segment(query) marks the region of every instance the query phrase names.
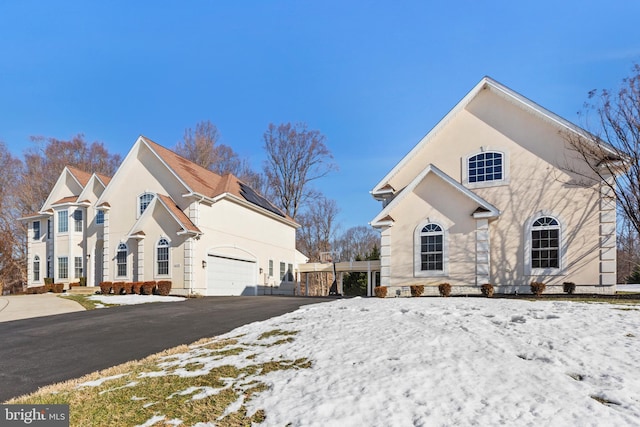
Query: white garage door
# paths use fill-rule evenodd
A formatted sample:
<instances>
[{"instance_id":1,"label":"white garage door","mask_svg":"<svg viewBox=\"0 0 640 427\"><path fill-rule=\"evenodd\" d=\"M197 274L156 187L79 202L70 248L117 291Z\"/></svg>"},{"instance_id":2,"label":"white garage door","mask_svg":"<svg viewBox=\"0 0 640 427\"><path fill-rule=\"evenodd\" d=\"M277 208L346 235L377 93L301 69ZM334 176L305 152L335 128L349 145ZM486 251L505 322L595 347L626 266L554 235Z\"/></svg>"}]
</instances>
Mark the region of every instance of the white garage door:
<instances>
[{"instance_id":1,"label":"white garage door","mask_svg":"<svg viewBox=\"0 0 640 427\"><path fill-rule=\"evenodd\" d=\"M207 266L207 281L208 295L228 296L233 295L256 295L256 262L214 255L209 255Z\"/></svg>"}]
</instances>

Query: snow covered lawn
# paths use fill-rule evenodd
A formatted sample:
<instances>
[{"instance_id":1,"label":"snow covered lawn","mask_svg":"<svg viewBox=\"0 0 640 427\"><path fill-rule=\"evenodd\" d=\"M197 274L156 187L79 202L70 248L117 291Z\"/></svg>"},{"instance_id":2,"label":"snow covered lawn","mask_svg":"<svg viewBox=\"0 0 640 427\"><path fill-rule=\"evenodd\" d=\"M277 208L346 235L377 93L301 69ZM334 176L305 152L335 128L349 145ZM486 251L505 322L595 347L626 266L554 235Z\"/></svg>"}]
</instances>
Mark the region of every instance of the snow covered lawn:
<instances>
[{"instance_id":1,"label":"snow covered lawn","mask_svg":"<svg viewBox=\"0 0 640 427\"><path fill-rule=\"evenodd\" d=\"M274 328L299 330L294 342L273 349L291 359L307 357L314 363L310 369L274 372L262 380L273 388L252 401L250 407L265 409L267 425L321 426L500 425L545 425L564 426L640 425L640 307L603 304L470 298L414 298L410 299L353 299L304 307L295 313L237 329L228 336L246 335L244 340Z\"/></svg>"},{"instance_id":2,"label":"snow covered lawn","mask_svg":"<svg viewBox=\"0 0 640 427\"><path fill-rule=\"evenodd\" d=\"M107 416L117 416L119 425L195 424L201 427L219 425L242 425L261 420L267 426L538 426L640 426L640 305L453 297L455 298L347 299L306 306L294 312L262 322L252 323L220 336L105 371L20 401L19 403L70 403L73 425L88 425Z\"/></svg>"},{"instance_id":3,"label":"snow covered lawn","mask_svg":"<svg viewBox=\"0 0 640 427\"><path fill-rule=\"evenodd\" d=\"M150 295L127 294L129 295L95 295L88 297L89 300L96 301L103 304L120 305L132 305L156 302L177 302L187 300L183 297L170 296Z\"/></svg>"}]
</instances>

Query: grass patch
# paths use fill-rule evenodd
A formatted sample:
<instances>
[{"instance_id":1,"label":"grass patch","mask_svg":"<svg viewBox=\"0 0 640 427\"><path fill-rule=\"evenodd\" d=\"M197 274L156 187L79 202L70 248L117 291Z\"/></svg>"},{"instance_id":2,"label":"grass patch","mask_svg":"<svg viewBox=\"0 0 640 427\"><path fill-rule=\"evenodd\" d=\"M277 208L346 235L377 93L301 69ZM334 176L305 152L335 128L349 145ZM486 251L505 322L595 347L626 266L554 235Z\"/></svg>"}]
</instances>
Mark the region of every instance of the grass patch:
<instances>
[{"instance_id":1,"label":"grass patch","mask_svg":"<svg viewBox=\"0 0 640 427\"><path fill-rule=\"evenodd\" d=\"M275 329L264 333L259 336L257 340L262 340L270 338L276 336L290 336L295 335L299 332L295 331L287 331L279 329Z\"/></svg>"},{"instance_id":2,"label":"grass patch","mask_svg":"<svg viewBox=\"0 0 640 427\"><path fill-rule=\"evenodd\" d=\"M591 398L606 406L618 406L621 404L618 402L612 401L602 396L596 395L590 395Z\"/></svg>"},{"instance_id":3,"label":"grass patch","mask_svg":"<svg viewBox=\"0 0 640 427\"><path fill-rule=\"evenodd\" d=\"M87 426L139 425L154 419L160 426L179 419L185 426L206 422L228 426L242 426L265 421L264 410L248 413L246 403L257 394L269 390L260 377L274 371L305 369L311 367L311 361L305 358L290 360L282 358L261 363L256 360L260 354L252 353L243 358L243 353L249 348L256 348L250 343L243 343L236 339L215 340L210 338L201 340L189 346L185 345L153 355L138 361L133 361L67 382L45 387L30 395L17 398L7 402L17 404L70 404L70 426ZM262 334L268 337L296 334L294 332L277 330Z\"/></svg>"},{"instance_id":4,"label":"grass patch","mask_svg":"<svg viewBox=\"0 0 640 427\"><path fill-rule=\"evenodd\" d=\"M60 298L64 298L78 302L79 304L87 310L91 310L99 308L117 306L120 304L113 304L101 303L100 301L96 301L89 299L89 296L85 295L69 295L65 296L60 296Z\"/></svg>"}]
</instances>

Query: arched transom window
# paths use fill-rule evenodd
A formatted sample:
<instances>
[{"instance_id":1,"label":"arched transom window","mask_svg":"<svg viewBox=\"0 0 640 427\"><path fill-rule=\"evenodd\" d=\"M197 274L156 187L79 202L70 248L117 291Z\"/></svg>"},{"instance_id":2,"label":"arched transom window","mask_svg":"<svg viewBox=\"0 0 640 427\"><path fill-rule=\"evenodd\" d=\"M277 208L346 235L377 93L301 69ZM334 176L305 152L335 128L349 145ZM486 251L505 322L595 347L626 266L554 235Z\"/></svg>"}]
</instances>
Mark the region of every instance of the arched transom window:
<instances>
[{"instance_id":1,"label":"arched transom window","mask_svg":"<svg viewBox=\"0 0 640 427\"><path fill-rule=\"evenodd\" d=\"M421 271L443 271L444 261L444 233L442 228L440 225L433 223L427 223L422 229L420 235L420 267Z\"/></svg>"},{"instance_id":2,"label":"arched transom window","mask_svg":"<svg viewBox=\"0 0 640 427\"><path fill-rule=\"evenodd\" d=\"M40 280L40 257L36 255L34 258L33 263L33 281L36 282Z\"/></svg>"},{"instance_id":3,"label":"arched transom window","mask_svg":"<svg viewBox=\"0 0 640 427\"><path fill-rule=\"evenodd\" d=\"M157 275L169 275L169 241L165 238L161 238L158 242L156 247L157 255L156 253L157 265Z\"/></svg>"},{"instance_id":4,"label":"arched transom window","mask_svg":"<svg viewBox=\"0 0 640 427\"><path fill-rule=\"evenodd\" d=\"M531 229L531 267L535 269L539 268L543 269L554 268L560 268L560 224L554 217L545 216L536 219L533 223Z\"/></svg>"},{"instance_id":5,"label":"arched transom window","mask_svg":"<svg viewBox=\"0 0 640 427\"><path fill-rule=\"evenodd\" d=\"M119 243L116 255L116 259L117 277L126 277L127 273L127 251L128 253L127 245L123 243Z\"/></svg>"},{"instance_id":6,"label":"arched transom window","mask_svg":"<svg viewBox=\"0 0 640 427\"><path fill-rule=\"evenodd\" d=\"M470 183L496 181L501 181L504 177L504 173L503 154L499 152L483 152L468 158L468 182Z\"/></svg>"}]
</instances>

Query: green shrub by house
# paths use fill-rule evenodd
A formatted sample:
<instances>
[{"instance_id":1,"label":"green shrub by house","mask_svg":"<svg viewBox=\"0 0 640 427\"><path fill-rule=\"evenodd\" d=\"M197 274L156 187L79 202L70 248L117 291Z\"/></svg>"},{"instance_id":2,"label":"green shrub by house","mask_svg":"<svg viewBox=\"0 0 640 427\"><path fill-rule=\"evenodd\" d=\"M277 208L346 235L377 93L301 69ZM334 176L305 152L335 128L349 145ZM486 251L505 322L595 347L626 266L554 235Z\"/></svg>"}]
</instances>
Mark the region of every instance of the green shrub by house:
<instances>
[{"instance_id":1,"label":"green shrub by house","mask_svg":"<svg viewBox=\"0 0 640 427\"><path fill-rule=\"evenodd\" d=\"M375 296L379 298L385 298L387 294L387 287L385 286L378 286L374 288L374 290Z\"/></svg>"},{"instance_id":2,"label":"green shrub by house","mask_svg":"<svg viewBox=\"0 0 640 427\"><path fill-rule=\"evenodd\" d=\"M439 292L442 297L446 297L450 296L451 290L451 285L448 283L443 283L438 286L438 288Z\"/></svg>"},{"instance_id":3,"label":"green shrub by house","mask_svg":"<svg viewBox=\"0 0 640 427\"><path fill-rule=\"evenodd\" d=\"M481 290L482 294L487 297L492 297L494 294L494 288L492 284L488 283L482 285Z\"/></svg>"},{"instance_id":4,"label":"green shrub by house","mask_svg":"<svg viewBox=\"0 0 640 427\"><path fill-rule=\"evenodd\" d=\"M531 282L530 287L531 292L537 296L538 297L543 293L546 287L545 283L539 282Z\"/></svg>"},{"instance_id":5,"label":"green shrub by house","mask_svg":"<svg viewBox=\"0 0 640 427\"><path fill-rule=\"evenodd\" d=\"M411 285L410 288L412 297L420 297L424 292L424 285Z\"/></svg>"}]
</instances>

